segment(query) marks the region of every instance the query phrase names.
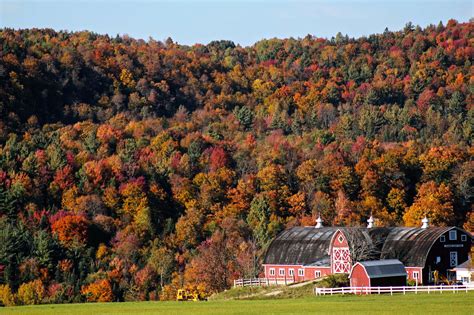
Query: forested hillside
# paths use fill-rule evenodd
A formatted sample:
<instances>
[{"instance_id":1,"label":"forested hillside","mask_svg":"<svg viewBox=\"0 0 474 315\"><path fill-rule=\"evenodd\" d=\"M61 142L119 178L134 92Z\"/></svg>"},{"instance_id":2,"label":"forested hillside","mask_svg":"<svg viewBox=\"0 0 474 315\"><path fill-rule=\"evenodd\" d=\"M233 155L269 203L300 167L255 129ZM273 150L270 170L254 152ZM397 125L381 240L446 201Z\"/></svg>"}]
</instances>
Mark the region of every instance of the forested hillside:
<instances>
[{"instance_id":1,"label":"forested hillside","mask_svg":"<svg viewBox=\"0 0 474 315\"><path fill-rule=\"evenodd\" d=\"M313 224L319 212L326 225L362 225L372 213L378 226L392 225L418 226L426 214L433 225L457 225L474 231L474 172L473 39L474 24L452 21L423 29L408 24L403 30L354 39L339 34L331 40L308 36L302 39L269 39L244 48L229 41L216 41L205 45L183 46L172 41L136 40L125 36L113 38L88 32L60 32L49 29L0 29L0 304L173 299L174 290L184 284L210 292L227 288L235 278L256 276L260 272L259 263L266 246L284 227Z\"/></svg>"}]
</instances>

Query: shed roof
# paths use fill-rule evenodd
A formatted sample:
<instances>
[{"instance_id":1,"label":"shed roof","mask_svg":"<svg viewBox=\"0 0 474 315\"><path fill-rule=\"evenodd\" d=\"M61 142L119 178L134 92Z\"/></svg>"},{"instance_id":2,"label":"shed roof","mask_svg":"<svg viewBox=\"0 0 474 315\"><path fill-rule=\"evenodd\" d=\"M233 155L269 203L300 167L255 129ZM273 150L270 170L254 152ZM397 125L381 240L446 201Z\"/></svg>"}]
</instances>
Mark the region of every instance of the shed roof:
<instances>
[{"instance_id":1,"label":"shed roof","mask_svg":"<svg viewBox=\"0 0 474 315\"><path fill-rule=\"evenodd\" d=\"M359 264L363 266L366 271L369 278L381 278L392 277L407 276L407 274L404 266L399 260L395 259L388 259L386 260L381 260L367 261L359 262Z\"/></svg>"},{"instance_id":2,"label":"shed roof","mask_svg":"<svg viewBox=\"0 0 474 315\"><path fill-rule=\"evenodd\" d=\"M469 270L474 269L474 266L471 260L469 258L468 260L452 269L450 269L456 271L465 270Z\"/></svg>"}]
</instances>

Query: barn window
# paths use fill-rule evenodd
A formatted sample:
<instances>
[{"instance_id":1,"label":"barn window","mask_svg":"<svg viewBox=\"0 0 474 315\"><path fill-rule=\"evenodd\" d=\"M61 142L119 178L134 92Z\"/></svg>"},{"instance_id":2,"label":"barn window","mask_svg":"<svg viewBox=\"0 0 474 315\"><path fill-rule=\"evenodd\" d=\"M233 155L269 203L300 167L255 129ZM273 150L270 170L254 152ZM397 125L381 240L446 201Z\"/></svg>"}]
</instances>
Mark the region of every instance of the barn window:
<instances>
[{"instance_id":1,"label":"barn window","mask_svg":"<svg viewBox=\"0 0 474 315\"><path fill-rule=\"evenodd\" d=\"M285 274L285 269L281 269L280 267L279 271L279 275L282 276L286 275Z\"/></svg>"},{"instance_id":2,"label":"barn window","mask_svg":"<svg viewBox=\"0 0 474 315\"><path fill-rule=\"evenodd\" d=\"M275 268L270 268L269 270L269 274L272 276L276 275L275 274Z\"/></svg>"},{"instance_id":3,"label":"barn window","mask_svg":"<svg viewBox=\"0 0 474 315\"><path fill-rule=\"evenodd\" d=\"M339 243L343 243L344 239L344 237L340 234L338 238Z\"/></svg>"},{"instance_id":4,"label":"barn window","mask_svg":"<svg viewBox=\"0 0 474 315\"><path fill-rule=\"evenodd\" d=\"M458 253L456 252L450 252L450 266L453 267L457 266L458 264Z\"/></svg>"},{"instance_id":5,"label":"barn window","mask_svg":"<svg viewBox=\"0 0 474 315\"><path fill-rule=\"evenodd\" d=\"M414 279L418 280L419 278L419 272L418 271L414 271L413 274L413 279Z\"/></svg>"},{"instance_id":6,"label":"barn window","mask_svg":"<svg viewBox=\"0 0 474 315\"><path fill-rule=\"evenodd\" d=\"M436 256L436 264L440 263L441 261L441 257L440 256Z\"/></svg>"},{"instance_id":7,"label":"barn window","mask_svg":"<svg viewBox=\"0 0 474 315\"><path fill-rule=\"evenodd\" d=\"M461 241L466 242L467 240L467 236L465 235L461 235Z\"/></svg>"},{"instance_id":8,"label":"barn window","mask_svg":"<svg viewBox=\"0 0 474 315\"><path fill-rule=\"evenodd\" d=\"M315 271L314 275L316 279L317 278L320 278L321 276L321 272L319 271Z\"/></svg>"},{"instance_id":9,"label":"barn window","mask_svg":"<svg viewBox=\"0 0 474 315\"><path fill-rule=\"evenodd\" d=\"M442 235L440 238L440 242L443 242L441 243L445 242L445 235Z\"/></svg>"},{"instance_id":10,"label":"barn window","mask_svg":"<svg viewBox=\"0 0 474 315\"><path fill-rule=\"evenodd\" d=\"M304 276L304 269L298 269L298 275L300 276Z\"/></svg>"},{"instance_id":11,"label":"barn window","mask_svg":"<svg viewBox=\"0 0 474 315\"><path fill-rule=\"evenodd\" d=\"M451 230L453 231L449 231L449 240L455 240L457 239L457 235L456 230Z\"/></svg>"},{"instance_id":12,"label":"barn window","mask_svg":"<svg viewBox=\"0 0 474 315\"><path fill-rule=\"evenodd\" d=\"M294 269L289 269L289 275L292 276L294 275Z\"/></svg>"}]
</instances>

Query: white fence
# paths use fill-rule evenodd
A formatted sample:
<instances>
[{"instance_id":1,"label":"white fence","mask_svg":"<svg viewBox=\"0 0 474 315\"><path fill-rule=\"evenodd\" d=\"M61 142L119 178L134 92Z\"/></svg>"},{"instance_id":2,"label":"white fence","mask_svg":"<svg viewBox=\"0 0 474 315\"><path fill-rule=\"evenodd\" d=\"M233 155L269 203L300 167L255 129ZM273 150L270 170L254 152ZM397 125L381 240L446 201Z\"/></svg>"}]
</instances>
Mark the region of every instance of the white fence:
<instances>
[{"instance_id":1,"label":"white fence","mask_svg":"<svg viewBox=\"0 0 474 315\"><path fill-rule=\"evenodd\" d=\"M295 282L294 278L253 278L251 279L240 279L234 280L234 287L259 286L280 285L287 285Z\"/></svg>"},{"instance_id":2,"label":"white fence","mask_svg":"<svg viewBox=\"0 0 474 315\"><path fill-rule=\"evenodd\" d=\"M399 293L403 294L410 293L415 293L415 294L423 292L432 293L437 293L450 292L454 293L463 292L474 291L474 286L466 285L440 285L436 286L411 286L377 287L351 287L329 288L315 288L315 295L354 294L388 294L392 295L395 293Z\"/></svg>"}]
</instances>

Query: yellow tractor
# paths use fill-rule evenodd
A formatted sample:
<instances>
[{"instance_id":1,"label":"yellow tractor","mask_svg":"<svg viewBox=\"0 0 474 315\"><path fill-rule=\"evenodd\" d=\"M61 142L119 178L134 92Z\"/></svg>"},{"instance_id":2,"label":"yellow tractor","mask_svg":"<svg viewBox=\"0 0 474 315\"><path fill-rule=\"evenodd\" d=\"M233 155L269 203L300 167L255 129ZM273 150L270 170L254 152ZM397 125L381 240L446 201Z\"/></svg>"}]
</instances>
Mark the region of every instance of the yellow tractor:
<instances>
[{"instance_id":1,"label":"yellow tractor","mask_svg":"<svg viewBox=\"0 0 474 315\"><path fill-rule=\"evenodd\" d=\"M203 294L195 290L193 291L186 289L178 289L177 294L177 301L200 301L207 300Z\"/></svg>"}]
</instances>

